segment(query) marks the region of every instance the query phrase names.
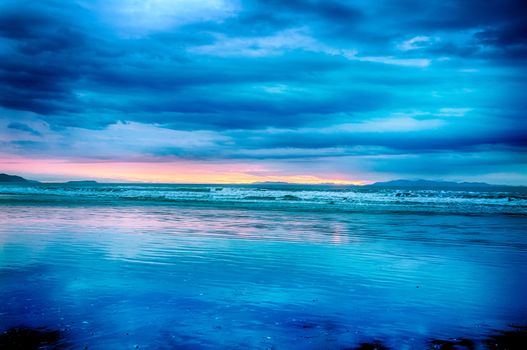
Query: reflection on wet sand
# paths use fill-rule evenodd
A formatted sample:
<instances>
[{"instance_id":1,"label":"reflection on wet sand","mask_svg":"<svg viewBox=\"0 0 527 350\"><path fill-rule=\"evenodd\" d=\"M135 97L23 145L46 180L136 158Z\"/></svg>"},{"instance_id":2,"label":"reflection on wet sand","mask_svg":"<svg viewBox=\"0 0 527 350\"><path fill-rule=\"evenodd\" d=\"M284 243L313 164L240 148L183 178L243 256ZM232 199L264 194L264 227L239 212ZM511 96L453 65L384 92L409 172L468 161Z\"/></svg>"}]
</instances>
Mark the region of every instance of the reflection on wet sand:
<instances>
[{"instance_id":1,"label":"reflection on wet sand","mask_svg":"<svg viewBox=\"0 0 527 350\"><path fill-rule=\"evenodd\" d=\"M527 322L527 247L524 240L527 216L419 215L412 213L323 213L158 206L91 206L3 205L0 214L0 331L9 330L7 339L37 334L11 329L22 326L60 331L61 337L57 344L77 349L175 349L331 349L352 348L426 349L470 349L469 338L478 347L500 346L511 339L518 340L519 333L500 333L492 330Z\"/></svg>"},{"instance_id":2,"label":"reflection on wet sand","mask_svg":"<svg viewBox=\"0 0 527 350\"><path fill-rule=\"evenodd\" d=\"M511 329L499 331L494 334L489 335L481 341L473 340L465 338L452 338L447 340L437 339L430 340L428 343L430 350L473 350L483 348L493 350L523 350L527 349L527 327L511 327ZM0 336L0 349L11 350L31 350L54 349L62 349L71 348L68 345L67 332L42 328L16 327L4 331ZM355 350L390 350L390 348L384 345L381 341L376 340L371 342L365 342L361 343L356 346L349 347L342 344L334 344L334 349ZM178 344L167 339L167 345L177 348L181 348ZM303 326L308 328L317 327L317 325L312 324ZM90 345L85 345L83 349L91 349ZM137 344L135 347L140 348Z\"/></svg>"}]
</instances>

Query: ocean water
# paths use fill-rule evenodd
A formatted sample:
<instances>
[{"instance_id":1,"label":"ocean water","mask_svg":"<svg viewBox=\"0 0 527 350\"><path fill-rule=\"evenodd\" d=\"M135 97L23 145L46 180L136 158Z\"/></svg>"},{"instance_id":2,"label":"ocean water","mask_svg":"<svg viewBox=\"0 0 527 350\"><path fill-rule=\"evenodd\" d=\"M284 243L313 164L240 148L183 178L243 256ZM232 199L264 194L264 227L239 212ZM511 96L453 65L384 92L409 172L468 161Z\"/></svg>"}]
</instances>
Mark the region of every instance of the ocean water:
<instances>
[{"instance_id":1,"label":"ocean water","mask_svg":"<svg viewBox=\"0 0 527 350\"><path fill-rule=\"evenodd\" d=\"M61 331L60 348L78 349L351 349L362 343L378 341L393 349L428 349L434 339L471 339L482 348L483 340L500 330L527 325L527 193L520 190L478 191L383 189L325 186L211 186L99 184L89 185L0 185L0 331L22 326Z\"/></svg>"}]
</instances>

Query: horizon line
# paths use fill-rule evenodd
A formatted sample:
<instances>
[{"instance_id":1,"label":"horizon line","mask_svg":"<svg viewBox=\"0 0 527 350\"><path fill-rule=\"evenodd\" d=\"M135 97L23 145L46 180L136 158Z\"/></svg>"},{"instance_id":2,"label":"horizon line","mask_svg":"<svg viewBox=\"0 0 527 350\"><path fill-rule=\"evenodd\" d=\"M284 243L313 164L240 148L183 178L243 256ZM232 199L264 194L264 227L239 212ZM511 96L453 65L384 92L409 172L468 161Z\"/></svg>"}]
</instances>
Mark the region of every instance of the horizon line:
<instances>
[{"instance_id":1,"label":"horizon line","mask_svg":"<svg viewBox=\"0 0 527 350\"><path fill-rule=\"evenodd\" d=\"M29 182L48 184L64 184L70 182L75 182L79 183L86 182L90 182L98 184L126 184L165 185L211 185L215 186L236 185L284 185L325 186L349 186L362 187L382 183L386 183L398 181L426 181L440 183L473 184L483 184L492 186L511 187L527 187L526 184L517 185L505 184L491 183L483 181L465 181L443 180L434 180L422 178L399 178L381 181L351 181L343 180L319 182L301 182L279 181L264 181L242 182L181 182L167 182L161 181L157 182L147 181L113 180L79 179L57 180L33 180L20 175L14 175L6 173L0 173L0 175L15 176L21 177ZM9 183L16 184L16 182L4 182L3 184Z\"/></svg>"}]
</instances>

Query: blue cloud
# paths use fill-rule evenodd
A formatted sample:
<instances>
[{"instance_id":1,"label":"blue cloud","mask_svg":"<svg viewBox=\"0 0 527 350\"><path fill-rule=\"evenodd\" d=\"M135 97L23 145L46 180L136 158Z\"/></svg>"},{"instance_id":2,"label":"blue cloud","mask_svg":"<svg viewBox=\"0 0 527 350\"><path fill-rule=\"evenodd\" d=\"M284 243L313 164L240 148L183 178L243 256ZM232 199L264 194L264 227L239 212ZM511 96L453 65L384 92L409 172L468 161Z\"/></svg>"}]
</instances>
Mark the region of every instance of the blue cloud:
<instances>
[{"instance_id":1,"label":"blue cloud","mask_svg":"<svg viewBox=\"0 0 527 350\"><path fill-rule=\"evenodd\" d=\"M527 55L525 13L527 8L524 1L400 1L358 2L301 0L289 1L219 1L216 9L204 9L189 0L184 13L169 2L157 2L158 11L124 8L133 4L118 2L68 3L50 1L5 1L0 7L0 118L6 121L7 131L18 130L52 143L56 140L31 127L33 122L45 123L51 133L60 133L62 145L76 142L70 138L69 128L104 131L115 124L133 122L162 129L211 132L230 141L211 144L201 151L174 147L169 142L151 147L144 145L145 154L255 159L308 158L315 162L334 157L354 156L369 155L374 151L384 154L451 152L490 152L494 147L511 154L524 153L527 124L524 114L527 103L521 91L527 91L525 59ZM33 150L21 140L15 140L17 153ZM42 147L51 157L60 147ZM384 164L376 170L386 172L390 166ZM131 22L130 12L138 17ZM392 121L400 125L394 131ZM447 158L437 158L439 164Z\"/></svg>"},{"instance_id":2,"label":"blue cloud","mask_svg":"<svg viewBox=\"0 0 527 350\"><path fill-rule=\"evenodd\" d=\"M41 136L41 133L37 131L29 126L23 123L16 122L12 122L7 125L7 128L21 131L26 132L34 136Z\"/></svg>"}]
</instances>

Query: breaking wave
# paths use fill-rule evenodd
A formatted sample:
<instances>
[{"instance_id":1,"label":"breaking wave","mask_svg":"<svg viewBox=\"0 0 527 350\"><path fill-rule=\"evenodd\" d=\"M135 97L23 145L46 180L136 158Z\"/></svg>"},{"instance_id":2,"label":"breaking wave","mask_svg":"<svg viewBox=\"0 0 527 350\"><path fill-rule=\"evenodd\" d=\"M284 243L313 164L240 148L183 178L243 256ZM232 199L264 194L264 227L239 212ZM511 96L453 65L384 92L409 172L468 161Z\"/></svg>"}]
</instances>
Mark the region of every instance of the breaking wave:
<instances>
[{"instance_id":1,"label":"breaking wave","mask_svg":"<svg viewBox=\"0 0 527 350\"><path fill-rule=\"evenodd\" d=\"M484 212L499 212L521 214L527 214L527 191L487 191L378 189L362 187L320 186L299 185L281 186L235 185L194 185L110 184L77 185L63 184L47 184L13 185L0 185L0 202L80 202L84 203L92 201L105 203L134 202L171 203L221 205L225 204L263 208L271 206L276 209L291 208L315 210L319 209L339 211L368 210L439 211L475 213Z\"/></svg>"}]
</instances>

